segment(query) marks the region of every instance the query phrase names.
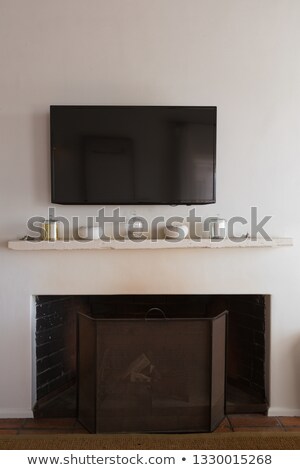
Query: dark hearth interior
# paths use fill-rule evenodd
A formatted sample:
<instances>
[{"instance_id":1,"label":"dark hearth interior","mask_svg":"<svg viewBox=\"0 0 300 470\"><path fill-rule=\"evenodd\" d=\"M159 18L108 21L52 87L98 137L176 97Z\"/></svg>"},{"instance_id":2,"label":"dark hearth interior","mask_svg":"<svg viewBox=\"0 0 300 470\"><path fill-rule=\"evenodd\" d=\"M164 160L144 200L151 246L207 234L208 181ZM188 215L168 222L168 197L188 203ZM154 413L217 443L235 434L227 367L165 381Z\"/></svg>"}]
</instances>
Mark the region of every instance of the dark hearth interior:
<instances>
[{"instance_id":1,"label":"dark hearth interior","mask_svg":"<svg viewBox=\"0 0 300 470\"><path fill-rule=\"evenodd\" d=\"M34 412L35 416L64 417L75 416L76 410L77 353L77 312L87 310L88 299L83 296L36 296L36 395L37 399Z\"/></svg>"},{"instance_id":2,"label":"dark hearth interior","mask_svg":"<svg viewBox=\"0 0 300 470\"><path fill-rule=\"evenodd\" d=\"M168 406L175 405L168 418L166 412L160 428L156 429L158 422L154 420L154 430L168 431L172 429L171 415L180 414L177 408L185 402L192 403L191 397L199 392L196 383L188 386L190 397L183 396L188 393L181 371L176 379L176 369L168 361L181 365L183 370L194 364L204 375L200 376L201 382L218 381L219 390L222 370L215 367L212 358L217 357L220 364L224 355L225 379L221 386L225 395L225 413L237 413L266 412L268 408L269 384L269 296L256 295L106 295L102 296L36 296L36 338L37 398L34 410L35 417L66 417L82 415L82 421L92 432L139 430L136 416L141 414L141 407L152 401L152 415L162 413L161 404L164 393L169 389ZM92 341L83 341L90 334L92 338L99 338L99 344L111 344L106 351L116 346L128 356L127 367L131 368L131 381L122 380L123 395L127 393L128 405L133 399L131 393L132 382L137 382L133 396L135 398L139 387L139 397L135 400L137 409L129 412L130 420L117 421L116 427L110 425L113 421L113 413L109 409L97 415L97 402L103 394L104 382L99 381L99 394L94 397L89 395L89 388L94 387L85 376L80 382L78 374L90 367L101 368L96 359L97 346L93 351ZM222 350L220 327L212 319L223 313L227 312L227 327L224 333L225 342ZM95 416L94 424L84 418L82 397L86 397L89 409ZM131 324L131 349L121 344L129 331L125 324ZM113 348L108 364L116 363L116 369L126 368L126 360L123 366L116 362L117 354ZM211 359L205 347L205 335L211 342L215 351ZM121 384L111 378L116 376L115 370L106 379L116 391ZM181 331L198 331L198 337L191 335L183 344ZM113 408L122 401L115 391L110 397L116 397L116 402L105 401ZM169 383L154 378L162 375L162 370L168 370ZM164 340L169 330L168 342L173 337L174 347L164 348ZM184 410L184 414L192 415L200 404L195 399L190 411ZM181 431L198 430L191 423L191 418ZM153 422L153 415L143 424L140 430L150 430L147 426ZM214 406L213 389L209 395L208 391L205 400ZM210 430L213 422L208 418L201 429ZM144 342L149 345L142 350L139 344L141 335L145 335ZM160 368L153 365L158 363L158 353L163 350ZM152 395L145 391L150 388L146 382L151 380ZM146 368L136 363L143 358ZM91 364L84 362L87 355L91 357ZM179 419L182 427L186 416ZM108 339L101 341L105 332ZM176 346L182 349L179 355ZM156 345L150 348L149 343Z\"/></svg>"}]
</instances>

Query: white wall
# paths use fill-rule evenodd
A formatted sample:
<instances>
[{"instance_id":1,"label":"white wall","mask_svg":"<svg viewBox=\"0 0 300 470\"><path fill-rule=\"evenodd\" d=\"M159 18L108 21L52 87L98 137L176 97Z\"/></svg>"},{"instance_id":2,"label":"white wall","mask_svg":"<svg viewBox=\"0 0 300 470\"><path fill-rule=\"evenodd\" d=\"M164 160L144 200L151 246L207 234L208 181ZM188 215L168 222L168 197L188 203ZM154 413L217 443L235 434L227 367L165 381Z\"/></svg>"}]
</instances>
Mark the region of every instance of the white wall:
<instances>
[{"instance_id":1,"label":"white wall","mask_svg":"<svg viewBox=\"0 0 300 470\"><path fill-rule=\"evenodd\" d=\"M300 232L299 204L300 140L300 70L298 45L300 41L300 2L295 0L27 0L0 0L0 189L0 372L0 417L31 416L32 344L30 299L33 294L133 293L267 293L272 295L271 414L300 414L300 321L298 296L300 283L299 250ZM249 216L251 206L258 206L260 215L274 215L268 226L271 235L295 237L295 246L291 248L248 250L171 250L152 252L68 252L61 254L49 252L15 252L7 250L7 240L25 234L27 217L46 214L50 203L49 144L49 104L133 104L218 105L217 205L197 207L198 215ZM156 214L187 214L187 208L141 207L139 213L147 217ZM95 215L97 207L57 206L59 215ZM123 209L124 214L130 214L132 207Z\"/></svg>"}]
</instances>

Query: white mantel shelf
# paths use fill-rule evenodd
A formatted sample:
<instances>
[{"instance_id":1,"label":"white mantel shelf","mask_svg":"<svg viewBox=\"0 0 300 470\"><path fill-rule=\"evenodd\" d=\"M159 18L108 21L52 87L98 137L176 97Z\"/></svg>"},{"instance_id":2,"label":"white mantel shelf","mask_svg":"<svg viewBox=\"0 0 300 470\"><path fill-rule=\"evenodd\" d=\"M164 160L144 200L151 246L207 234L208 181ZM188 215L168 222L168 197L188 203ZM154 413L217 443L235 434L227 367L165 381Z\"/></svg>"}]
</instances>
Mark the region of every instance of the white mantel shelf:
<instances>
[{"instance_id":1,"label":"white mantel shelf","mask_svg":"<svg viewBox=\"0 0 300 470\"><path fill-rule=\"evenodd\" d=\"M123 241L116 240L104 241L100 240L82 241L75 240L65 241L60 240L56 241L26 241L20 240L8 242L8 248L13 250L26 251L55 250L121 250L166 249L197 249L244 248L257 248L293 246L293 238L273 238L270 242L262 238L254 239L248 238L242 241L233 241L229 239L219 240L201 239L201 241L187 238L177 242L162 239L160 240L152 240L148 239L140 242L134 241L127 239Z\"/></svg>"}]
</instances>

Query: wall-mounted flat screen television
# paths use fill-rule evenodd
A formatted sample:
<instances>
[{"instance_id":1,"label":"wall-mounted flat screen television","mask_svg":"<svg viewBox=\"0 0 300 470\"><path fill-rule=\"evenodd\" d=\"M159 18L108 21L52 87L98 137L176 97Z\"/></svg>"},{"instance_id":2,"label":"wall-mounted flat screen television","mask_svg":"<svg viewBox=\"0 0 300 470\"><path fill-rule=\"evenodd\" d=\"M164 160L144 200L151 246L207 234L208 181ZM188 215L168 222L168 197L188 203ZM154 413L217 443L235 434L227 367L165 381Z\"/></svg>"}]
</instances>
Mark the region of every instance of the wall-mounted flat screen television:
<instances>
[{"instance_id":1,"label":"wall-mounted flat screen television","mask_svg":"<svg viewBox=\"0 0 300 470\"><path fill-rule=\"evenodd\" d=\"M209 204L215 202L216 148L216 107L156 106L66 106L50 106L51 147L51 199L53 203L64 204L95 204L99 205L144 204Z\"/></svg>"}]
</instances>

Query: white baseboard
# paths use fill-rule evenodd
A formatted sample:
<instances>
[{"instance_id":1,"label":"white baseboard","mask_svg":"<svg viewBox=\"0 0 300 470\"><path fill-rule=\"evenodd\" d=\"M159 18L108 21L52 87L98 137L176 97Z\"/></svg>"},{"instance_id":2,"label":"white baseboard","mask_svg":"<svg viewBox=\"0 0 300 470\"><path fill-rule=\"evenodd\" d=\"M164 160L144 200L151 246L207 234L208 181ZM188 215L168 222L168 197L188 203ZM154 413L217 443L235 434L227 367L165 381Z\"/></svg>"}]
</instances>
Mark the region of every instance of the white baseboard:
<instances>
[{"instance_id":1,"label":"white baseboard","mask_svg":"<svg viewBox=\"0 0 300 470\"><path fill-rule=\"evenodd\" d=\"M281 408L271 407L268 411L268 416L300 416L300 410L299 408L297 409Z\"/></svg>"},{"instance_id":2,"label":"white baseboard","mask_svg":"<svg viewBox=\"0 0 300 470\"><path fill-rule=\"evenodd\" d=\"M19 418L33 418L33 411L30 409L27 410L22 408L18 409L19 408L13 408L1 409L0 407L0 419Z\"/></svg>"}]
</instances>

